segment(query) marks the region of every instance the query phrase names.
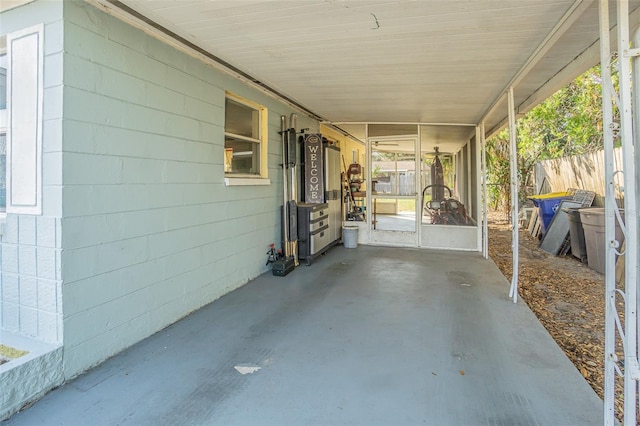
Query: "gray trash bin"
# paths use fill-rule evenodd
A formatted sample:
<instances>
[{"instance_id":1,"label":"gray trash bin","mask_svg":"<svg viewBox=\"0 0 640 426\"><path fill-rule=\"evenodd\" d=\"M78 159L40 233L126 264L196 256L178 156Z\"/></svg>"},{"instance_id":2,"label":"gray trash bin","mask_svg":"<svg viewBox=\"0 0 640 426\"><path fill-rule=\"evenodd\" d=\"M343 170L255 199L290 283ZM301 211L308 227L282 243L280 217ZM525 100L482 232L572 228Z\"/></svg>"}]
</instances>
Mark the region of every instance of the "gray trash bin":
<instances>
[{"instance_id":1,"label":"gray trash bin","mask_svg":"<svg viewBox=\"0 0 640 426\"><path fill-rule=\"evenodd\" d=\"M343 233L343 244L345 248L357 248L358 242L358 233L359 229L358 226L346 225L342 227Z\"/></svg>"},{"instance_id":2,"label":"gray trash bin","mask_svg":"<svg viewBox=\"0 0 640 426\"><path fill-rule=\"evenodd\" d=\"M592 269L603 274L605 273L605 267L606 249L607 243L605 237L605 208L584 208L580 210L580 214L584 232L588 262L588 266ZM616 240L622 245L624 238L620 225L616 222L616 227L615 232ZM622 217L624 212L620 211Z\"/></svg>"},{"instance_id":3,"label":"gray trash bin","mask_svg":"<svg viewBox=\"0 0 640 426\"><path fill-rule=\"evenodd\" d=\"M587 263L587 252L585 240L584 230L580 216L580 212L581 208L567 208L563 209L567 214L569 225L571 248L572 255L580 260L584 263Z\"/></svg>"}]
</instances>

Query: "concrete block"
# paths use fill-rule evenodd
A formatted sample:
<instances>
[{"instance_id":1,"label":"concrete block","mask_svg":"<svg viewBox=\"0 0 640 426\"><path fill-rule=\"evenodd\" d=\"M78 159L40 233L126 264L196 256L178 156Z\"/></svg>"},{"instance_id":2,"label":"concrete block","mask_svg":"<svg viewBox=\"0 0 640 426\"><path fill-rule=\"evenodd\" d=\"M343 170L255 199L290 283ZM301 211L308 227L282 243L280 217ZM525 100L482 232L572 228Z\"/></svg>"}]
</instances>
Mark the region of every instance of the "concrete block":
<instances>
[{"instance_id":1,"label":"concrete block","mask_svg":"<svg viewBox=\"0 0 640 426\"><path fill-rule=\"evenodd\" d=\"M20 296L19 277L17 274L9 273L2 271L2 280L1 284L2 288L2 300L6 302L17 304L20 302Z\"/></svg>"},{"instance_id":2,"label":"concrete block","mask_svg":"<svg viewBox=\"0 0 640 426\"><path fill-rule=\"evenodd\" d=\"M63 186L44 186L43 189L43 215L45 216L62 217L62 196Z\"/></svg>"},{"instance_id":3,"label":"concrete block","mask_svg":"<svg viewBox=\"0 0 640 426\"><path fill-rule=\"evenodd\" d=\"M38 247L48 247L52 248L56 247L56 219L51 217L39 216L36 219L36 232L37 236L36 243Z\"/></svg>"},{"instance_id":4,"label":"concrete block","mask_svg":"<svg viewBox=\"0 0 640 426\"><path fill-rule=\"evenodd\" d=\"M44 48L45 54L49 55L55 53L64 51L63 44L63 20L56 20L46 24L45 27Z\"/></svg>"},{"instance_id":5,"label":"concrete block","mask_svg":"<svg viewBox=\"0 0 640 426\"><path fill-rule=\"evenodd\" d=\"M92 92L95 92L99 69L101 68L99 65L79 56L71 54L65 53L64 58L64 74L66 77L65 85L76 88Z\"/></svg>"},{"instance_id":6,"label":"concrete block","mask_svg":"<svg viewBox=\"0 0 640 426\"><path fill-rule=\"evenodd\" d=\"M40 278L55 280L56 278L56 249L50 248L42 248L38 247L36 252L37 270L37 276Z\"/></svg>"},{"instance_id":7,"label":"concrete block","mask_svg":"<svg viewBox=\"0 0 640 426\"><path fill-rule=\"evenodd\" d=\"M37 265L36 246L25 246L21 245L17 247L19 256L18 259L19 273L23 276L37 276Z\"/></svg>"},{"instance_id":8,"label":"concrete block","mask_svg":"<svg viewBox=\"0 0 640 426\"><path fill-rule=\"evenodd\" d=\"M58 305L58 288L60 285L56 280L37 279L37 307L41 312L58 313L60 305Z\"/></svg>"},{"instance_id":9,"label":"concrete block","mask_svg":"<svg viewBox=\"0 0 640 426\"><path fill-rule=\"evenodd\" d=\"M54 313L44 312L40 311L38 314L38 338L46 342L57 343L60 341L58 334L58 314Z\"/></svg>"},{"instance_id":10,"label":"concrete block","mask_svg":"<svg viewBox=\"0 0 640 426\"><path fill-rule=\"evenodd\" d=\"M4 300L0 302L2 305L2 329L15 332L19 331L19 306L20 305L8 302Z\"/></svg>"},{"instance_id":11,"label":"concrete block","mask_svg":"<svg viewBox=\"0 0 640 426\"><path fill-rule=\"evenodd\" d=\"M217 123L215 115L219 112L220 108L210 103L191 97L185 97L184 108L184 113L188 116L200 121L215 124Z\"/></svg>"},{"instance_id":12,"label":"concrete block","mask_svg":"<svg viewBox=\"0 0 640 426\"><path fill-rule=\"evenodd\" d=\"M62 165L63 167L62 158L62 152L50 152L48 153L44 153L42 159L43 163L42 166L43 168L42 173L43 185L47 186L56 185L62 185Z\"/></svg>"},{"instance_id":13,"label":"concrete block","mask_svg":"<svg viewBox=\"0 0 640 426\"><path fill-rule=\"evenodd\" d=\"M86 29L77 24L83 21L74 22L66 19L64 28L65 34L65 50L68 54L77 56L99 64L108 64L110 58L107 57L109 42L102 36ZM69 84L73 85L73 79L75 75L65 74L65 84Z\"/></svg>"},{"instance_id":14,"label":"concrete block","mask_svg":"<svg viewBox=\"0 0 640 426\"><path fill-rule=\"evenodd\" d=\"M19 269L19 265L18 258L19 260L18 251L18 246L11 244L3 244L2 255L2 272L9 272L18 273Z\"/></svg>"},{"instance_id":15,"label":"concrete block","mask_svg":"<svg viewBox=\"0 0 640 426\"><path fill-rule=\"evenodd\" d=\"M78 280L90 277L96 274L96 266L95 253L93 252L93 248L81 248L79 249L65 249L62 253L62 266L66 271L64 279L65 283L72 283Z\"/></svg>"},{"instance_id":16,"label":"concrete block","mask_svg":"<svg viewBox=\"0 0 640 426\"><path fill-rule=\"evenodd\" d=\"M146 84L143 80L107 67L101 67L98 74L101 77L96 80L96 92L101 94L128 102L140 104L144 104L146 97Z\"/></svg>"},{"instance_id":17,"label":"concrete block","mask_svg":"<svg viewBox=\"0 0 640 426\"><path fill-rule=\"evenodd\" d=\"M121 183L122 164L123 158L106 155L98 155L79 153L66 153L64 163L64 185L77 184L112 184Z\"/></svg>"},{"instance_id":18,"label":"concrete block","mask_svg":"<svg viewBox=\"0 0 640 426\"><path fill-rule=\"evenodd\" d=\"M55 219L56 225L56 247L62 247L62 237L61 226L62 220L58 218Z\"/></svg>"},{"instance_id":19,"label":"concrete block","mask_svg":"<svg viewBox=\"0 0 640 426\"><path fill-rule=\"evenodd\" d=\"M123 158L122 163L121 178L123 183L162 183L163 179L165 161L161 160L157 160L137 158Z\"/></svg>"},{"instance_id":20,"label":"concrete block","mask_svg":"<svg viewBox=\"0 0 640 426\"><path fill-rule=\"evenodd\" d=\"M94 126L94 134L93 138L95 147L95 153L108 155L145 158L147 157L146 145L146 141L150 136L146 133L134 131L127 129L118 128L103 126Z\"/></svg>"},{"instance_id":21,"label":"concrete block","mask_svg":"<svg viewBox=\"0 0 640 426\"><path fill-rule=\"evenodd\" d=\"M70 87L65 87L65 98L64 111L66 119L71 119L99 125L121 126L125 112L125 102L119 100L110 98L97 94L83 91ZM100 105L100 109L92 108L87 108L86 105Z\"/></svg>"},{"instance_id":22,"label":"concrete block","mask_svg":"<svg viewBox=\"0 0 640 426\"><path fill-rule=\"evenodd\" d=\"M62 140L63 142L62 133L62 119L53 119L49 120L45 120L43 123L43 152L45 153L62 151ZM59 165L60 169L62 168L62 165Z\"/></svg>"},{"instance_id":23,"label":"concrete block","mask_svg":"<svg viewBox=\"0 0 640 426\"><path fill-rule=\"evenodd\" d=\"M44 89L43 100L43 117L45 120L58 119L62 119L63 105L63 87L63 85L56 86Z\"/></svg>"},{"instance_id":24,"label":"concrete block","mask_svg":"<svg viewBox=\"0 0 640 426\"><path fill-rule=\"evenodd\" d=\"M172 86L169 84L165 85L167 86L148 83L145 104L146 105L152 108L169 112L176 114L184 112L185 97L182 93L178 92L176 86Z\"/></svg>"},{"instance_id":25,"label":"concrete block","mask_svg":"<svg viewBox=\"0 0 640 426\"><path fill-rule=\"evenodd\" d=\"M31 277L21 276L19 280L19 297L20 305L26 307L33 308L37 308L38 304L38 291L37 280L35 277Z\"/></svg>"},{"instance_id":26,"label":"concrete block","mask_svg":"<svg viewBox=\"0 0 640 426\"><path fill-rule=\"evenodd\" d=\"M35 216L27 215L20 215L18 224L19 226L19 243L22 245L27 245L36 246L36 220Z\"/></svg>"},{"instance_id":27,"label":"concrete block","mask_svg":"<svg viewBox=\"0 0 640 426\"><path fill-rule=\"evenodd\" d=\"M21 333L29 336L38 337L38 313L37 309L21 306L19 308L20 321L20 325L19 329Z\"/></svg>"},{"instance_id":28,"label":"concrete block","mask_svg":"<svg viewBox=\"0 0 640 426\"><path fill-rule=\"evenodd\" d=\"M18 218L19 216L15 214L6 214L6 221L4 225L2 238L2 242L5 243L17 244L19 239L18 230L19 232Z\"/></svg>"},{"instance_id":29,"label":"concrete block","mask_svg":"<svg viewBox=\"0 0 640 426\"><path fill-rule=\"evenodd\" d=\"M64 120L62 125L64 134L63 145L64 152L75 152L94 153L94 144L96 129L100 129L102 127L90 123L68 120Z\"/></svg>"},{"instance_id":30,"label":"concrete block","mask_svg":"<svg viewBox=\"0 0 640 426\"><path fill-rule=\"evenodd\" d=\"M49 344L12 333L2 332L1 339L11 346L26 350L28 354L0 366L0 382L3 390L0 401L0 420L5 419L22 408L28 403L38 399L51 389L63 383L62 368L62 346Z\"/></svg>"},{"instance_id":31,"label":"concrete block","mask_svg":"<svg viewBox=\"0 0 640 426\"><path fill-rule=\"evenodd\" d=\"M48 88L56 86L62 85L63 81L63 51L58 52L53 54L49 54L45 56L44 61L44 67L45 71L43 83L44 84L44 88Z\"/></svg>"}]
</instances>

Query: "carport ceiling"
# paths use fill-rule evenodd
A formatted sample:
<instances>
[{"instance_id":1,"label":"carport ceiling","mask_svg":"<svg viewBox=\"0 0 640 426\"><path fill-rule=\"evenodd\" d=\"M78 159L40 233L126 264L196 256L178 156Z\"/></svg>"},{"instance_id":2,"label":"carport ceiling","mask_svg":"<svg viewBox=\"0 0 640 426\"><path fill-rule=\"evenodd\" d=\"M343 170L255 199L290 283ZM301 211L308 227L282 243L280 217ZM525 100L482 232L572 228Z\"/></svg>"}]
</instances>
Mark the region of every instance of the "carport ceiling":
<instances>
[{"instance_id":1,"label":"carport ceiling","mask_svg":"<svg viewBox=\"0 0 640 426\"><path fill-rule=\"evenodd\" d=\"M303 0L294 1L251 0L93 0L127 9L198 46L328 121L351 122L410 122L475 124L485 117L487 130L504 123L507 106L499 101L507 86L515 81L515 101L522 113L599 61L598 41L598 1L564 0L432 0L412 1L390 0ZM631 10L638 8L638 1L632 1Z\"/></svg>"}]
</instances>

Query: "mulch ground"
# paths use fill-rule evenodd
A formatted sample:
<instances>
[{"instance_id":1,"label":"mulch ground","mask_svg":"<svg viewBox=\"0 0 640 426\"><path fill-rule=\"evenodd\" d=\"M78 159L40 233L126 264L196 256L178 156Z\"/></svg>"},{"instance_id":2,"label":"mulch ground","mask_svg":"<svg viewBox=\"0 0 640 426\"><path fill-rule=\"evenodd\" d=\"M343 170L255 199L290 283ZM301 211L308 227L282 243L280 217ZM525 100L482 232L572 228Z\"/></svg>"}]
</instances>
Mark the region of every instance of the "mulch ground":
<instances>
[{"instance_id":1,"label":"mulch ground","mask_svg":"<svg viewBox=\"0 0 640 426\"><path fill-rule=\"evenodd\" d=\"M529 235L527 231L521 229L519 235L520 243L519 266L519 295L526 303L598 395L603 399L604 381L604 353L605 289L604 276L592 270L571 255L559 257L547 253L538 248L538 241ZM489 217L489 255L510 282L512 275L511 230L508 219L501 213L492 213ZM622 380L617 380L616 414L620 420L622 411Z\"/></svg>"}]
</instances>

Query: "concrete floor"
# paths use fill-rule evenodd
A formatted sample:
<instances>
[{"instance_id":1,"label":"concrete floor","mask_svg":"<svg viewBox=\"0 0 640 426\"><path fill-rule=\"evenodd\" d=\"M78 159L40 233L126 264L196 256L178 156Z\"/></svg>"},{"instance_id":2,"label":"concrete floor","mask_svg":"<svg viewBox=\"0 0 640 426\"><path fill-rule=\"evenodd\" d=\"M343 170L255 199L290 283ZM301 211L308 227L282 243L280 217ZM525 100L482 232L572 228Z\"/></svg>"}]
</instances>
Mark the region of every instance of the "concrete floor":
<instances>
[{"instance_id":1,"label":"concrete floor","mask_svg":"<svg viewBox=\"0 0 640 426\"><path fill-rule=\"evenodd\" d=\"M115 425L231 424L235 425L360 424L375 425L586 425L602 423L602 403L524 303L513 304L507 297L508 283L495 266L478 254L360 246L355 250L338 246L309 267L301 266L284 279L266 274L119 355L50 394L30 408L9 420L7 425ZM233 368L241 363L259 366L261 370L244 376Z\"/></svg>"}]
</instances>

